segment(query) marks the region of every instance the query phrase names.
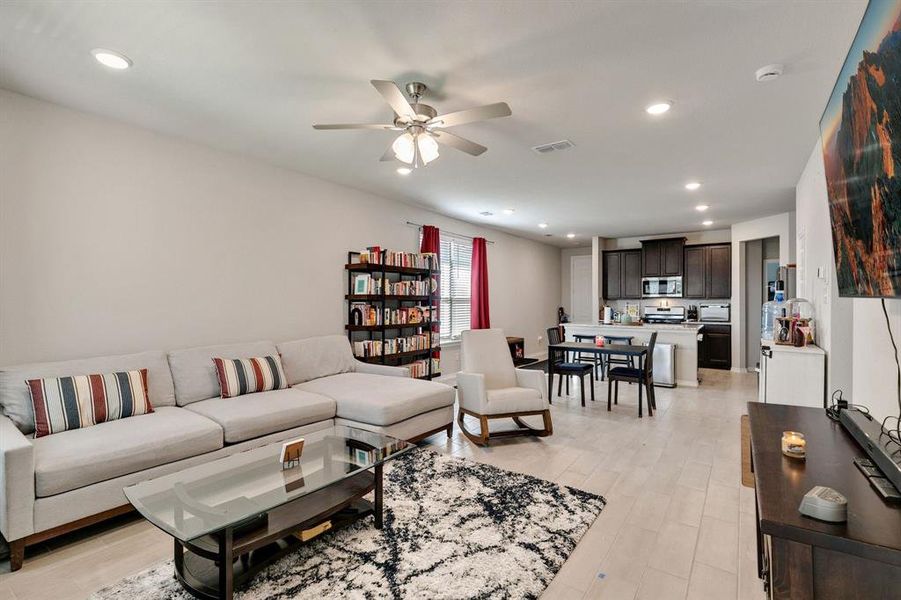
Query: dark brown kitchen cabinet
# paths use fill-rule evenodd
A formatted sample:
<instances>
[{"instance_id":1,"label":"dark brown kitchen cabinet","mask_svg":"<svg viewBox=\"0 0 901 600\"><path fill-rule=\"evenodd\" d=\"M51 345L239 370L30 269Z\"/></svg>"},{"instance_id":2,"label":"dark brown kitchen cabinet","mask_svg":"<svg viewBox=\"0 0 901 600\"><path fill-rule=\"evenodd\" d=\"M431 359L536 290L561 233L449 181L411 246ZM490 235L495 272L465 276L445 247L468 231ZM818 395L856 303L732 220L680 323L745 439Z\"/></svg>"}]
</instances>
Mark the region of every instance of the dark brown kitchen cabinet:
<instances>
[{"instance_id":1,"label":"dark brown kitchen cabinet","mask_svg":"<svg viewBox=\"0 0 901 600\"><path fill-rule=\"evenodd\" d=\"M731 297L731 275L732 271L731 248L731 244L716 245L708 246L707 265L707 280L706 284L707 298L725 299Z\"/></svg>"},{"instance_id":2,"label":"dark brown kitchen cabinet","mask_svg":"<svg viewBox=\"0 0 901 600\"><path fill-rule=\"evenodd\" d=\"M661 276L662 272L661 267L661 260L662 248L660 243L655 241L642 241L642 277L654 277Z\"/></svg>"},{"instance_id":3,"label":"dark brown kitchen cabinet","mask_svg":"<svg viewBox=\"0 0 901 600\"><path fill-rule=\"evenodd\" d=\"M640 250L623 250L621 251L604 251L603 256L603 295L606 300L631 299L641 299L641 269L642 255Z\"/></svg>"},{"instance_id":4,"label":"dark brown kitchen cabinet","mask_svg":"<svg viewBox=\"0 0 901 600\"><path fill-rule=\"evenodd\" d=\"M686 246L684 251L683 297L690 299L727 299L731 297L731 244L718 244Z\"/></svg>"},{"instance_id":5,"label":"dark brown kitchen cabinet","mask_svg":"<svg viewBox=\"0 0 901 600\"><path fill-rule=\"evenodd\" d=\"M668 239L642 240L642 277L656 277L679 276L683 275L683 262L684 238L672 238Z\"/></svg>"},{"instance_id":6,"label":"dark brown kitchen cabinet","mask_svg":"<svg viewBox=\"0 0 901 600\"><path fill-rule=\"evenodd\" d=\"M661 269L663 276L683 276L684 237L679 239L666 240L662 242Z\"/></svg>"},{"instance_id":7,"label":"dark brown kitchen cabinet","mask_svg":"<svg viewBox=\"0 0 901 600\"><path fill-rule=\"evenodd\" d=\"M642 255L640 250L628 250L623 252L623 269L622 298L629 299L640 299L642 296L641 273L641 267Z\"/></svg>"},{"instance_id":8,"label":"dark brown kitchen cabinet","mask_svg":"<svg viewBox=\"0 0 901 600\"><path fill-rule=\"evenodd\" d=\"M622 297L622 252L610 251L603 252L603 267L604 271L603 282L603 295L605 299L610 300L618 299Z\"/></svg>"},{"instance_id":9,"label":"dark brown kitchen cabinet","mask_svg":"<svg viewBox=\"0 0 901 600\"><path fill-rule=\"evenodd\" d=\"M704 325L701 334L702 339L698 343L698 366L702 368L731 369L731 325Z\"/></svg>"},{"instance_id":10,"label":"dark brown kitchen cabinet","mask_svg":"<svg viewBox=\"0 0 901 600\"><path fill-rule=\"evenodd\" d=\"M705 299L707 296L706 290L707 258L708 252L706 246L686 246L684 250L683 297L694 299Z\"/></svg>"}]
</instances>

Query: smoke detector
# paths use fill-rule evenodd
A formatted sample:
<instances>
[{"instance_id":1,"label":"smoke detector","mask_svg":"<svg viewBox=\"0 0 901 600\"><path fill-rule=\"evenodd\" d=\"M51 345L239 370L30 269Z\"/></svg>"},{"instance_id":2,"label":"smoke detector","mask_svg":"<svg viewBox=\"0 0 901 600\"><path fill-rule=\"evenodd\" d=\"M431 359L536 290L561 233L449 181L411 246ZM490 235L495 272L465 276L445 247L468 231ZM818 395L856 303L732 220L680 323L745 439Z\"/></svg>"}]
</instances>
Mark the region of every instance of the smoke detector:
<instances>
[{"instance_id":1,"label":"smoke detector","mask_svg":"<svg viewBox=\"0 0 901 600\"><path fill-rule=\"evenodd\" d=\"M773 80L781 76L784 71L784 65L780 64L772 64L759 68L755 73L755 77L758 82L764 82Z\"/></svg>"},{"instance_id":2,"label":"smoke detector","mask_svg":"<svg viewBox=\"0 0 901 600\"><path fill-rule=\"evenodd\" d=\"M561 140L559 141L553 142L536 146L531 149L539 154L547 154L552 152L565 150L573 147L574 145L570 140Z\"/></svg>"}]
</instances>

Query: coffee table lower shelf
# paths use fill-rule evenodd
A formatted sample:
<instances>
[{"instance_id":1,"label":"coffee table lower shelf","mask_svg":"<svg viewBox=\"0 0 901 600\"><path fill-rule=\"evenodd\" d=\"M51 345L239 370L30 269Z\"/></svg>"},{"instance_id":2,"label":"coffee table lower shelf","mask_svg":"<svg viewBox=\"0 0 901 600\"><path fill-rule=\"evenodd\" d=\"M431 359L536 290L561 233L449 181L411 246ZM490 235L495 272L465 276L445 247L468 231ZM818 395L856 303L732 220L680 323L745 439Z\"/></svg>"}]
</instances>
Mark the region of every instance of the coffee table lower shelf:
<instances>
[{"instance_id":1,"label":"coffee table lower shelf","mask_svg":"<svg viewBox=\"0 0 901 600\"><path fill-rule=\"evenodd\" d=\"M197 598L205 600L231 600L234 590L245 584L265 567L310 541L301 541L299 531L311 529L327 521L331 522L330 531L342 528L370 515L374 516L376 529L382 528L382 465L377 465L373 472L364 471L277 508L255 520L186 542L174 541L175 575L184 588ZM374 490L376 500L372 503L362 497Z\"/></svg>"}]
</instances>

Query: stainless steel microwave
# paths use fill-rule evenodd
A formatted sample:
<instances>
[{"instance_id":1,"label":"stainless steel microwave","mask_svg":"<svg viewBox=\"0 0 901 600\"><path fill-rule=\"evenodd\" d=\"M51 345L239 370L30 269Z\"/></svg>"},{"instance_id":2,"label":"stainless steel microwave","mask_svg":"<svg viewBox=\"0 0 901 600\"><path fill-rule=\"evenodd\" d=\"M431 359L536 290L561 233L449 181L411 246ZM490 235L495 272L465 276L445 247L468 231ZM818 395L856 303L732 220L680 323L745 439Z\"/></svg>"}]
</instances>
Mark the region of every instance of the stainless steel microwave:
<instances>
[{"instance_id":1,"label":"stainless steel microwave","mask_svg":"<svg viewBox=\"0 0 901 600\"><path fill-rule=\"evenodd\" d=\"M676 276L674 277L646 277L642 279L642 298L649 298L674 297L680 298L683 296L682 287L682 276Z\"/></svg>"}]
</instances>

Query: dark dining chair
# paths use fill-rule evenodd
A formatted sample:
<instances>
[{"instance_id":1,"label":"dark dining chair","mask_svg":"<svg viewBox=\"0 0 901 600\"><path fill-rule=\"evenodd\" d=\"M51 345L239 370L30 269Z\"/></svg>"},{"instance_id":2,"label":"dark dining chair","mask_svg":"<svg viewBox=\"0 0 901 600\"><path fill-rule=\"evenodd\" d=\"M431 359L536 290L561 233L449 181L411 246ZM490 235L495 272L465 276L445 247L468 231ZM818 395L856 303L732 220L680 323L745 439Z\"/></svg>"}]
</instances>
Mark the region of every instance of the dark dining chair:
<instances>
[{"instance_id":1,"label":"dark dining chair","mask_svg":"<svg viewBox=\"0 0 901 600\"><path fill-rule=\"evenodd\" d=\"M577 352L575 358L575 362L589 363L593 365L594 369L594 377L596 381L604 379L605 371L604 357L600 354L584 352ZM592 335L578 334L573 334L573 339L578 342L585 342L594 343L596 336Z\"/></svg>"},{"instance_id":2,"label":"dark dining chair","mask_svg":"<svg viewBox=\"0 0 901 600\"><path fill-rule=\"evenodd\" d=\"M593 365L579 362L567 362L566 352L549 350L548 362L549 371L553 366L553 372L561 377L558 381L558 397L561 393L563 381L566 378L566 393L570 394L570 376L577 376L581 378L580 392L581 396L581 405L585 407L585 389L587 384L591 391L591 400L595 401L594 385L592 379ZM547 330L548 345L562 343L562 336L559 328L553 327ZM549 383L549 394L553 392L553 379Z\"/></svg>"},{"instance_id":3,"label":"dark dining chair","mask_svg":"<svg viewBox=\"0 0 901 600\"><path fill-rule=\"evenodd\" d=\"M618 385L620 381L638 384L638 401L639 417L643 417L642 403L643 389L647 389L647 402L648 416L653 416L653 410L656 406L653 378L653 356L658 332L653 332L647 345L647 354L645 358L643 368L625 367L617 367L608 370L608 411L612 410L611 398L614 402L618 401Z\"/></svg>"},{"instance_id":4,"label":"dark dining chair","mask_svg":"<svg viewBox=\"0 0 901 600\"><path fill-rule=\"evenodd\" d=\"M621 365L634 368L635 364L632 356L618 357L610 355L606 357L606 366L608 373L612 365ZM603 336L605 344L610 345L632 345L633 341L633 336Z\"/></svg>"}]
</instances>

